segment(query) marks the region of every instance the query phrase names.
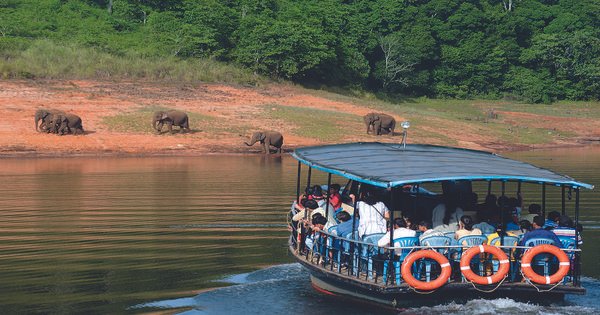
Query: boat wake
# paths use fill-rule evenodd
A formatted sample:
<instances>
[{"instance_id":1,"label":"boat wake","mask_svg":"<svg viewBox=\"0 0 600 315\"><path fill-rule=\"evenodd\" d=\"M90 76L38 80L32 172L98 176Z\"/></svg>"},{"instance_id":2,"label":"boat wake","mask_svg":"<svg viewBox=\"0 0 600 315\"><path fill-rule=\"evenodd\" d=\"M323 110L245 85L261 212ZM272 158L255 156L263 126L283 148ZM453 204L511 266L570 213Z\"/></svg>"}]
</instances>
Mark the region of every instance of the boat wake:
<instances>
[{"instance_id":1,"label":"boat wake","mask_svg":"<svg viewBox=\"0 0 600 315\"><path fill-rule=\"evenodd\" d=\"M309 274L300 264L287 264L274 266L248 273L233 275L217 281L221 283L231 283L231 286L218 288L201 293L193 297L156 301L135 305L130 309L158 309L185 310L178 314L188 315L205 314L233 314L241 311L245 314L282 313L350 314L381 314L387 311L369 305L349 303L340 303L337 299L326 296L315 291L310 285ZM583 285L589 291L583 296L567 296L564 301L558 304L544 305L517 302L510 299L496 299L490 300L476 299L461 303L454 302L428 307L415 306L402 310L399 314L515 314L596 314L600 313L600 281L592 278L582 278Z\"/></svg>"}]
</instances>

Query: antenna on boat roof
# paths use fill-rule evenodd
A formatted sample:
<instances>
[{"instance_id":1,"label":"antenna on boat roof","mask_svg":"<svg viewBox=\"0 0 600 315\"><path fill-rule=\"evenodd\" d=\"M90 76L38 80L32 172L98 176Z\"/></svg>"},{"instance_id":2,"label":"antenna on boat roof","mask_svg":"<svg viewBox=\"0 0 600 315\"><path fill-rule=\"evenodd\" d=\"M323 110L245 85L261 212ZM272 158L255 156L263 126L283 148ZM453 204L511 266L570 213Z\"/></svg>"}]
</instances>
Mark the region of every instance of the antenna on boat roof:
<instances>
[{"instance_id":1,"label":"antenna on boat roof","mask_svg":"<svg viewBox=\"0 0 600 315\"><path fill-rule=\"evenodd\" d=\"M406 145L407 131L410 126L410 122L408 121L403 121L401 124L402 129L403 127L403 134L402 143L404 149Z\"/></svg>"}]
</instances>

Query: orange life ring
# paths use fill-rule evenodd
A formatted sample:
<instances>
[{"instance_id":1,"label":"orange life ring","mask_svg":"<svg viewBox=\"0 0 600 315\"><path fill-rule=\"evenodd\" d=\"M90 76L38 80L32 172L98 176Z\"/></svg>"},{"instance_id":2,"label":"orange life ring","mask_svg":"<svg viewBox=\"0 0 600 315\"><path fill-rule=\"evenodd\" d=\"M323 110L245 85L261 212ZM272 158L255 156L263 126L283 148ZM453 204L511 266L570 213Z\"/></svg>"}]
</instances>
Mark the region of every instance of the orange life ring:
<instances>
[{"instance_id":1,"label":"orange life ring","mask_svg":"<svg viewBox=\"0 0 600 315\"><path fill-rule=\"evenodd\" d=\"M474 283L484 285L490 285L499 282L506 277L510 269L508 256L500 248L489 245L478 245L470 248L465 252L462 255L460 262L460 269L465 278ZM499 268L497 272L491 276L486 277L477 275L471 270L470 263L474 256L481 253L487 253L495 256L499 263Z\"/></svg>"},{"instance_id":2,"label":"orange life ring","mask_svg":"<svg viewBox=\"0 0 600 315\"><path fill-rule=\"evenodd\" d=\"M540 284L554 284L560 281L568 274L570 267L570 262L568 257L563 250L553 245L547 244L542 244L527 250L522 257L521 262L521 269L525 277L526 277L531 281ZM549 276L543 276L536 273L531 266L531 262L535 256L542 253L546 253L551 254L557 257L559 261L559 268L557 272Z\"/></svg>"},{"instance_id":3,"label":"orange life ring","mask_svg":"<svg viewBox=\"0 0 600 315\"><path fill-rule=\"evenodd\" d=\"M421 250L412 253L405 258L401 268L401 275L407 284L416 289L426 291L432 291L444 285L448 280L451 274L451 268L448 259L436 251L432 250ZM429 282L416 279L412 274L411 268L414 262L424 258L428 258L436 261L440 265L442 270L440 275L436 279Z\"/></svg>"}]
</instances>

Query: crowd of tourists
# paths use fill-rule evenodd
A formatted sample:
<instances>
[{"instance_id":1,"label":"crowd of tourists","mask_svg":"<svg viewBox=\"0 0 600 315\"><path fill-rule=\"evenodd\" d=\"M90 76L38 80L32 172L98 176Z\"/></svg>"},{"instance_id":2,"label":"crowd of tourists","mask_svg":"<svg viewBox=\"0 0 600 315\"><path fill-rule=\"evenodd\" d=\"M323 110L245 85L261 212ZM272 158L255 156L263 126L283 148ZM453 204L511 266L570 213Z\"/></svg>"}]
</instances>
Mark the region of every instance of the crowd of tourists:
<instances>
[{"instance_id":1,"label":"crowd of tourists","mask_svg":"<svg viewBox=\"0 0 600 315\"><path fill-rule=\"evenodd\" d=\"M412 218L404 213L390 224L390 211L384 202L378 198L374 190L363 189L359 197L349 193L348 205L343 203L339 184L331 184L326 195L318 184L308 188L292 206L292 218L290 227L293 231L294 242L300 241L309 251L318 235L317 231L325 230L333 235L349 238L354 231L360 240L370 235L383 235L376 243L379 247L390 246L390 234L393 227L393 239L418 236L420 240L432 236L449 236L459 244L458 240L465 236L474 235L485 235L490 245L493 240L503 236L512 236L520 238L519 245L525 245L528 240L541 237L553 240L556 246L563 247L559 237L577 239L577 244L582 245L581 225L576 227L569 216L551 210L545 219L541 205L533 203L528 206L526 214L523 210L523 201L519 193L514 197L487 195L483 203L477 203L477 195L473 192L467 212L459 207L454 196L443 195L443 201L433 208L431 218L414 222ZM303 230L304 239L298 239L298 230Z\"/></svg>"}]
</instances>

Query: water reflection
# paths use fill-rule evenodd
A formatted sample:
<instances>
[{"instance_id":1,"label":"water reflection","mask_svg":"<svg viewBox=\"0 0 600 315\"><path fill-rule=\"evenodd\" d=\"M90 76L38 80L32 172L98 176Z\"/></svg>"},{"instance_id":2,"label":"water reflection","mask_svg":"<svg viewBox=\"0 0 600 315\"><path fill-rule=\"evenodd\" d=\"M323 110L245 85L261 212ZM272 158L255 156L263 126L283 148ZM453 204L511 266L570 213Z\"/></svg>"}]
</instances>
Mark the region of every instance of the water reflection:
<instances>
[{"instance_id":1,"label":"water reflection","mask_svg":"<svg viewBox=\"0 0 600 315\"><path fill-rule=\"evenodd\" d=\"M266 157L258 156L223 156L136 158L8 159L0 160L0 273L0 304L4 313L122 313L129 307L153 301L167 301L196 295L200 290L229 285L224 275L243 274L266 266L291 262L286 250L285 212L295 195L296 162L288 157ZM599 184L600 151L596 148L564 151L513 153L513 157L568 174L579 180L593 184ZM593 241L599 238L600 217L595 210L600 204L600 191L582 191L582 220L585 224L584 239L584 275L600 278L594 262L599 260L600 245ZM299 276L293 290L315 303L329 303L311 290L305 274L291 267L286 274ZM210 303L227 303L237 297L221 295L234 289L224 289L210 296ZM533 188L523 188L526 200L535 201L541 194ZM275 300L282 309L290 310L296 307L280 297ZM559 196L550 198L548 207L556 207L560 202ZM325 175L316 173L313 182L326 182ZM278 291L277 283L274 279L270 290Z\"/></svg>"}]
</instances>

